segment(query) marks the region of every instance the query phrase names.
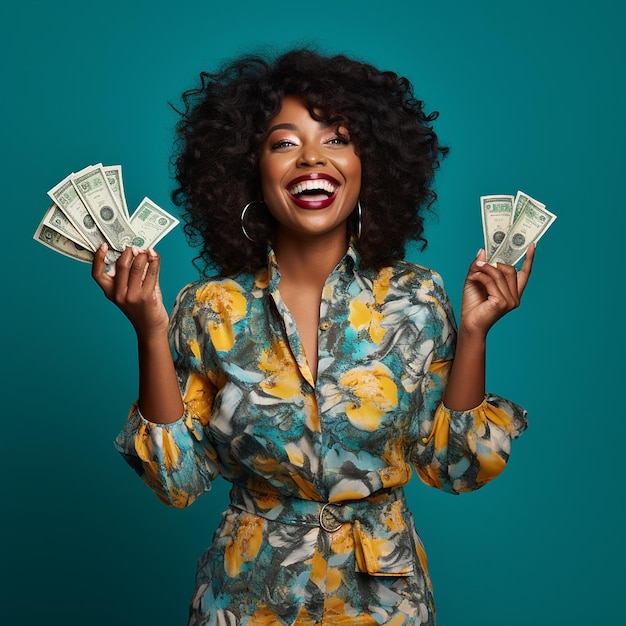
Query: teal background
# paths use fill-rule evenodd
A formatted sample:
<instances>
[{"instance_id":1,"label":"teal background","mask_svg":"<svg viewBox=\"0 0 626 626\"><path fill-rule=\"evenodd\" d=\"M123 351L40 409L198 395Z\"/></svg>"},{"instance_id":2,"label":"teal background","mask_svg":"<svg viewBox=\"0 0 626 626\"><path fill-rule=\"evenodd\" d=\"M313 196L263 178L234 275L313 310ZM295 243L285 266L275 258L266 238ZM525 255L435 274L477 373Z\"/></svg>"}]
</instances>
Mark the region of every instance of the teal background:
<instances>
[{"instance_id":1,"label":"teal background","mask_svg":"<svg viewBox=\"0 0 626 626\"><path fill-rule=\"evenodd\" d=\"M491 332L489 351L489 389L522 403L530 412L530 430L515 444L511 462L503 476L480 492L455 498L425 487L415 477L408 489L410 503L429 554L440 626L496 626L623 623L625 576L623 448L626 433L622 378L624 345L623 276L625 106L623 4L615 0L440 1L227 2L110 0L105 3L20 1L0 7L1 108L3 193L2 300L2 496L1 620L4 625L184 625L198 557L210 541L228 492L222 481L189 510L167 509L144 487L113 449L112 442L136 393L135 347L131 327L91 280L88 268L36 244L31 237L49 203L46 191L73 170L97 161L122 164L130 210L146 195L171 211L169 158L175 117L166 104L194 83L198 73L237 53L316 42L326 52L344 52L409 77L430 109L439 109L438 132L452 150L437 179L439 219L429 221L429 251L409 257L442 272L457 311L465 269L482 243L479 195L523 190L545 203L559 218L540 244L534 272L522 305ZM170 305L180 287L197 275L180 228L158 245L163 258L162 287Z\"/></svg>"}]
</instances>

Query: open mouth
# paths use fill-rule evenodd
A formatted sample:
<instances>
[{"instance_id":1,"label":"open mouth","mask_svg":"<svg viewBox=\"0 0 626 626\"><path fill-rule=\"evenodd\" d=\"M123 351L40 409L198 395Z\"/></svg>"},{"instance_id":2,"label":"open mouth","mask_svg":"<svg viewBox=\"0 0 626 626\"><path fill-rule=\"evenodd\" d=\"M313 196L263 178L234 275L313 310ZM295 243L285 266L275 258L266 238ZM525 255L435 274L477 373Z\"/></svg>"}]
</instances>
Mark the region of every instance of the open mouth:
<instances>
[{"instance_id":1,"label":"open mouth","mask_svg":"<svg viewBox=\"0 0 626 626\"><path fill-rule=\"evenodd\" d=\"M297 178L290 182L287 189L292 198L294 203L301 208L312 210L320 209L328 207L334 201L336 192L340 185L338 181L327 175L318 173Z\"/></svg>"}]
</instances>

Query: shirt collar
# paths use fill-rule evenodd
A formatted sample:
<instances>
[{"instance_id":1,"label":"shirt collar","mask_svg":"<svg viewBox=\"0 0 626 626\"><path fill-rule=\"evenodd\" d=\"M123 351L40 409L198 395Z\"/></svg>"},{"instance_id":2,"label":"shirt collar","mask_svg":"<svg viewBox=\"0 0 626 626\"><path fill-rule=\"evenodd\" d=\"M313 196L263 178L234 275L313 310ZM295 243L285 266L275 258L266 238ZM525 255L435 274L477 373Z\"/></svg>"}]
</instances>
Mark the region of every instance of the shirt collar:
<instances>
[{"instance_id":1,"label":"shirt collar","mask_svg":"<svg viewBox=\"0 0 626 626\"><path fill-rule=\"evenodd\" d=\"M344 267L351 270L358 270L360 263L360 254L355 244L354 238L351 238L347 251L343 258L338 264L338 268ZM270 244L268 247L268 265L267 263L269 277L271 281L278 281L280 278L280 272L278 263L273 249Z\"/></svg>"}]
</instances>

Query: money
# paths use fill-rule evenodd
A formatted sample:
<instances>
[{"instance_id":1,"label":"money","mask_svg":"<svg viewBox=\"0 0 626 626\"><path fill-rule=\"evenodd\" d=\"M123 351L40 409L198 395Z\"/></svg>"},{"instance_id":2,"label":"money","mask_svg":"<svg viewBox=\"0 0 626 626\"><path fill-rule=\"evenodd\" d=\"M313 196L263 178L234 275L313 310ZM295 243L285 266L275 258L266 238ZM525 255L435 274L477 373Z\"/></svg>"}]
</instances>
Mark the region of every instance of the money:
<instances>
[{"instance_id":1,"label":"money","mask_svg":"<svg viewBox=\"0 0 626 626\"><path fill-rule=\"evenodd\" d=\"M114 196L123 212L126 219L129 220L129 214L124 191L122 175L122 170L121 165L105 166L104 171Z\"/></svg>"},{"instance_id":2,"label":"money","mask_svg":"<svg viewBox=\"0 0 626 626\"><path fill-rule=\"evenodd\" d=\"M139 242L137 245L144 248L151 248L175 227L179 221L152 202L149 198L145 197L135 211L130 219L130 225L136 234Z\"/></svg>"},{"instance_id":3,"label":"money","mask_svg":"<svg viewBox=\"0 0 626 626\"><path fill-rule=\"evenodd\" d=\"M41 223L35 232L34 239L40 243L64 255L82 262L91 263L94 256L93 252L83 247L51 228L45 224Z\"/></svg>"},{"instance_id":4,"label":"money","mask_svg":"<svg viewBox=\"0 0 626 626\"><path fill-rule=\"evenodd\" d=\"M108 264L114 263L126 247L133 245L143 248L153 247L180 222L148 198L144 198L130 218L124 191L121 165L106 166L100 163L85 168L69 175L47 192L53 203L46 212L35 232L34 239L43 245L71 258L88 263L92 262L94 253L104 242L110 246L105 259Z\"/></svg>"},{"instance_id":5,"label":"money","mask_svg":"<svg viewBox=\"0 0 626 626\"><path fill-rule=\"evenodd\" d=\"M138 239L125 218L116 200L103 168L99 166L95 166L71 176L71 181L80 197L102 233L112 248L121 252L127 247L133 245L138 245Z\"/></svg>"},{"instance_id":6,"label":"money","mask_svg":"<svg viewBox=\"0 0 626 626\"><path fill-rule=\"evenodd\" d=\"M513 222L513 215L514 197L509 195L488 195L480 198L482 220L484 237L484 241L487 258L491 257L495 251L505 238Z\"/></svg>"},{"instance_id":7,"label":"money","mask_svg":"<svg viewBox=\"0 0 626 626\"><path fill-rule=\"evenodd\" d=\"M532 202L535 205L540 207L545 208L544 204L532 198L523 192L522 191L518 191L515 198L514 207L514 211L512 223L513 225L527 205Z\"/></svg>"},{"instance_id":8,"label":"money","mask_svg":"<svg viewBox=\"0 0 626 626\"><path fill-rule=\"evenodd\" d=\"M68 219L88 243L90 248L95 251L106 241L105 237L98 227L91 214L78 194L71 179L72 174L70 174L49 191L48 194L61 211L66 215Z\"/></svg>"},{"instance_id":9,"label":"money","mask_svg":"<svg viewBox=\"0 0 626 626\"><path fill-rule=\"evenodd\" d=\"M56 204L52 204L42 220L42 224L46 225L82 247L86 249L94 250L89 243L72 224L67 216Z\"/></svg>"},{"instance_id":10,"label":"money","mask_svg":"<svg viewBox=\"0 0 626 626\"><path fill-rule=\"evenodd\" d=\"M548 210L544 204L534 199L519 190L513 200L513 196L482 196L480 200L487 261L493 265L500 263L515 265L526 253L531 244L538 242L555 220L557 216Z\"/></svg>"}]
</instances>

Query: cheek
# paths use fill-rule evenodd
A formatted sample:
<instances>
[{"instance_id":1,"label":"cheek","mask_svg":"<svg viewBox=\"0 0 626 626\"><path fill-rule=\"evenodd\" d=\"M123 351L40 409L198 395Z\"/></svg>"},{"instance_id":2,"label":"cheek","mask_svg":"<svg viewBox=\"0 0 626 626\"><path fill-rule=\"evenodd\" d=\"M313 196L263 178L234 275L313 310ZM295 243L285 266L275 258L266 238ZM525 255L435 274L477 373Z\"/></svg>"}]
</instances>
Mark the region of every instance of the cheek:
<instances>
[{"instance_id":1,"label":"cheek","mask_svg":"<svg viewBox=\"0 0 626 626\"><path fill-rule=\"evenodd\" d=\"M270 162L261 160L259 164L260 184L261 192L264 197L267 195L272 193L276 174Z\"/></svg>"},{"instance_id":2,"label":"cheek","mask_svg":"<svg viewBox=\"0 0 626 626\"><path fill-rule=\"evenodd\" d=\"M358 183L360 188L362 177L362 169L360 159L355 166L355 177L358 178Z\"/></svg>"},{"instance_id":3,"label":"cheek","mask_svg":"<svg viewBox=\"0 0 626 626\"><path fill-rule=\"evenodd\" d=\"M362 165L361 160L357 154L353 152L345 157L342 167L346 175L352 179L357 179L360 181L362 169Z\"/></svg>"},{"instance_id":4,"label":"cheek","mask_svg":"<svg viewBox=\"0 0 626 626\"><path fill-rule=\"evenodd\" d=\"M292 166L292 159L287 155L271 154L273 155L262 155L259 161L259 170L261 181L261 185L266 188L276 187L280 187L283 180L289 170Z\"/></svg>"},{"instance_id":5,"label":"cheek","mask_svg":"<svg viewBox=\"0 0 626 626\"><path fill-rule=\"evenodd\" d=\"M360 160L358 157L354 157L345 165L344 171L347 177L352 188L357 189L357 194L360 190L362 179L362 169Z\"/></svg>"}]
</instances>

